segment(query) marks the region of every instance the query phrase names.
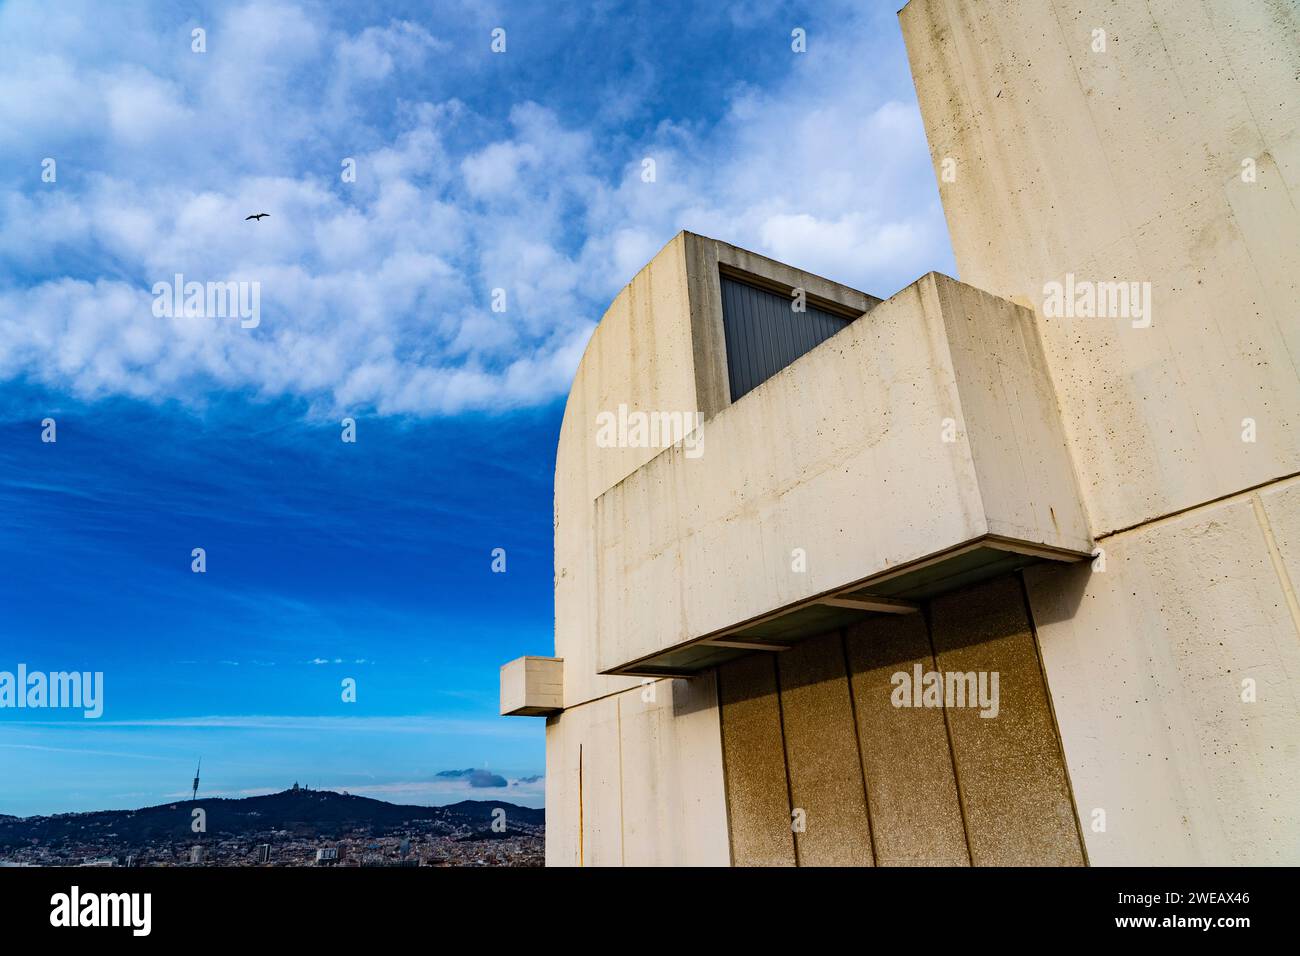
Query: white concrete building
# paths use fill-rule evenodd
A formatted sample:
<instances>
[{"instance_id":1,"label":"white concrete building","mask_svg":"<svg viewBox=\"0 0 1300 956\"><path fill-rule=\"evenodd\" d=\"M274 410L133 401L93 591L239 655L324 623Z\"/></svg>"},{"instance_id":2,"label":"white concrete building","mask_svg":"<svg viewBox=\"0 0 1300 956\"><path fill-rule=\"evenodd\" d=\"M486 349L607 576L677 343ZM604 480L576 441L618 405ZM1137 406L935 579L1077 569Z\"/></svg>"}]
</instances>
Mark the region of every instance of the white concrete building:
<instances>
[{"instance_id":1,"label":"white concrete building","mask_svg":"<svg viewBox=\"0 0 1300 956\"><path fill-rule=\"evenodd\" d=\"M553 656L523 658L502 668L502 713L547 715L547 861L554 865L659 864L1300 864L1300 374L1300 15L1291 0L1148 4L911 0L900 15L962 281L931 273L884 301L712 239L680 233L618 295L593 335L570 392L558 450L555 497L556 631Z\"/></svg>"}]
</instances>

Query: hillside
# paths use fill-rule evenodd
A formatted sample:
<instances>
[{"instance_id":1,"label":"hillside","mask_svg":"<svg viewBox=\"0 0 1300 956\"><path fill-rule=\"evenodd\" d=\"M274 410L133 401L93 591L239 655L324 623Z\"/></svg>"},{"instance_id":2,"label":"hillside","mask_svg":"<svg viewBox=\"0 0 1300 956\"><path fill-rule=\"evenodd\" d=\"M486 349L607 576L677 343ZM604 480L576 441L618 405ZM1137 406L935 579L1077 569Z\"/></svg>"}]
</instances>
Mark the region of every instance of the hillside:
<instances>
[{"instance_id":1,"label":"hillside","mask_svg":"<svg viewBox=\"0 0 1300 956\"><path fill-rule=\"evenodd\" d=\"M88 838L111 837L129 844L168 840L183 841L191 838L192 809L198 806L207 812L207 835L214 837L236 837L269 830L283 830L293 834L331 836L361 828L378 834L418 820L443 824L448 831L463 828L479 831L491 822L494 809L503 808L511 822L542 826L545 811L501 801L465 801L440 807L393 804L370 798L324 790L291 789L272 794L235 799L216 798L180 801L132 810L102 811L21 818L0 815L0 847L23 845L36 840L48 845L70 840L85 842Z\"/></svg>"}]
</instances>

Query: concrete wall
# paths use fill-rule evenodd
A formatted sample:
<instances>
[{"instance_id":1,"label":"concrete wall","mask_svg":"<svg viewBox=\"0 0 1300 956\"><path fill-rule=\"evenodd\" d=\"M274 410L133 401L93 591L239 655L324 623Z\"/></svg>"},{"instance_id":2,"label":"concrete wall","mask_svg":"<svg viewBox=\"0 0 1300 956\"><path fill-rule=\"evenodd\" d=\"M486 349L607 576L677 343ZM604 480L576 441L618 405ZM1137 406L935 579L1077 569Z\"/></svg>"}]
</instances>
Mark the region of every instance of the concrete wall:
<instances>
[{"instance_id":1,"label":"concrete wall","mask_svg":"<svg viewBox=\"0 0 1300 956\"><path fill-rule=\"evenodd\" d=\"M1092 546L1056 412L1054 398L1028 310L933 273L884 302L716 415L704 426L702 454L693 459L682 446L666 450L596 498L595 577L597 668L605 671L995 533L1051 548L1088 553ZM794 570L791 558L796 547L807 555L807 570ZM952 441L943 440L945 419L953 423Z\"/></svg>"},{"instance_id":2,"label":"concrete wall","mask_svg":"<svg viewBox=\"0 0 1300 956\"><path fill-rule=\"evenodd\" d=\"M654 448L600 448L595 442L595 417L602 410L616 410L621 402L635 408L697 410L695 369L687 292L686 235L676 236L618 295L592 335L567 400L557 452L555 479L555 656L565 659L565 705L570 707L639 683L634 679L597 675L591 513L594 499L659 453Z\"/></svg>"},{"instance_id":3,"label":"concrete wall","mask_svg":"<svg viewBox=\"0 0 1300 956\"><path fill-rule=\"evenodd\" d=\"M619 293L596 328L581 361L567 400L558 447L555 477L555 656L563 658L566 708L639 683L636 679L598 675L595 659L597 620L595 501L662 452L662 448L607 448L596 445L596 415L626 405L631 410L701 412L707 421L730 405L722 330L718 267L740 269L807 289L810 296L865 310L880 300L794 268L720 242L684 232L677 235Z\"/></svg>"},{"instance_id":4,"label":"concrete wall","mask_svg":"<svg viewBox=\"0 0 1300 956\"><path fill-rule=\"evenodd\" d=\"M925 617L920 614L902 617L882 617L846 631L845 641L864 776L869 802L876 856L880 865L970 865L970 853L957 789L946 716L942 709L924 708L899 709L892 706L893 676L896 672L912 673L918 663L925 672L937 669Z\"/></svg>"},{"instance_id":5,"label":"concrete wall","mask_svg":"<svg viewBox=\"0 0 1300 956\"><path fill-rule=\"evenodd\" d=\"M1288 478L1300 471L1300 94L1300 10L1292 0L1173 2L911 0L900 16L962 280L1040 309L1036 319L1093 533L1105 551L1105 565L1026 571L1031 608L1091 862L1103 864L1300 863L1300 617L1294 587L1300 541L1300 494ZM1126 318L1067 318L1046 314L1043 288L1071 273L1079 280L1151 282L1151 325L1142 329ZM1246 678L1256 681L1255 702L1241 699ZM1257 440L1243 441L1244 419L1253 419ZM1106 50L1093 50L1095 30L1105 30Z\"/></svg>"},{"instance_id":6,"label":"concrete wall","mask_svg":"<svg viewBox=\"0 0 1300 956\"><path fill-rule=\"evenodd\" d=\"M1046 669L1091 862L1101 865L1255 865L1300 863L1300 615L1292 582L1300 579L1300 483L1293 479L1103 539L1105 571L1076 568L1025 572Z\"/></svg>"},{"instance_id":7,"label":"concrete wall","mask_svg":"<svg viewBox=\"0 0 1300 956\"><path fill-rule=\"evenodd\" d=\"M952 593L933 603L930 627L923 615L876 618L853 628L802 641L789 651L752 655L718 668L733 859L737 865L1083 865L1084 858L1068 783L1019 576L1008 576ZM926 671L999 672L999 713L983 718L975 707L895 707L893 674L911 674L914 664Z\"/></svg>"},{"instance_id":8,"label":"concrete wall","mask_svg":"<svg viewBox=\"0 0 1300 956\"><path fill-rule=\"evenodd\" d=\"M626 404L633 408L692 410L697 409L695 364L686 267L689 236L680 233L619 293L592 336L570 391L558 445L555 484L555 656L564 659L563 713L547 720L547 862L552 865L619 865L633 861L727 863L717 707L704 706L692 692L710 694L712 685L658 682L655 704L642 706L639 679L598 675L595 660L595 594L593 589L592 504L598 495L659 453L653 448L598 447L594 439L596 413ZM653 828L667 820L673 824L656 833Z\"/></svg>"},{"instance_id":9,"label":"concrete wall","mask_svg":"<svg viewBox=\"0 0 1300 956\"><path fill-rule=\"evenodd\" d=\"M726 865L730 862L724 793L716 686L710 675L693 680L660 680L571 708L547 720L546 747L547 866L677 865Z\"/></svg>"},{"instance_id":10,"label":"concrete wall","mask_svg":"<svg viewBox=\"0 0 1300 956\"><path fill-rule=\"evenodd\" d=\"M1300 471L1300 181L1300 10L1293 0L1114 3L1109 0L910 0L900 18L962 282L1039 307L1045 284L1073 273L1078 279L1152 282L1153 325L1135 329L1127 319L1040 318L1039 326L1094 531L1099 536ZM1242 443L1242 418L1257 422L1258 442ZM1093 29L1107 31L1106 52L1091 50ZM1242 183L1242 161L1256 162L1257 182ZM945 158L955 161L955 182L941 180Z\"/></svg>"},{"instance_id":11,"label":"concrete wall","mask_svg":"<svg viewBox=\"0 0 1300 956\"><path fill-rule=\"evenodd\" d=\"M863 715L879 715L869 649L836 635L795 646L779 664L779 683L766 690L761 665L745 661L720 684L727 708L715 705L712 677L654 683L662 699L645 704L640 679L598 675L601 670L992 535L1078 553L1091 549L1041 349L1026 309L932 273L884 303L721 243L682 233L618 295L593 337L576 376L562 426L556 473L556 657L563 659L563 711L547 722L548 862L560 864L783 862L858 865L972 860L953 781L943 790L940 771L962 758L976 781L980 749L954 750L934 736L936 715L890 712L888 726L924 730L915 751L933 756L923 772L905 774ZM734 404L718 397L726 379L717 281L720 268L751 272L777 285L797 283L815 297L871 311ZM624 404L632 410L706 412L704 456L690 460L682 448L601 448L595 440L597 414ZM873 845L867 783L881 782L882 848ZM792 805L819 822L817 827L790 835ZM920 821L908 799L922 792L937 818ZM1012 859L1065 859L1016 843ZM807 571L792 568L793 548L807 551ZM733 799L727 831L724 755ZM1055 792L1025 814L1059 806ZM946 418L954 422L953 441L942 438Z\"/></svg>"},{"instance_id":12,"label":"concrete wall","mask_svg":"<svg viewBox=\"0 0 1300 956\"><path fill-rule=\"evenodd\" d=\"M640 678L602 676L596 672L597 596L595 569L595 501L662 451L658 448L598 447L596 414L626 405L630 410L700 412L710 418L729 403L718 286L718 267L744 268L807 289L810 295L863 311L879 300L796 269L703 237L681 232L618 294L590 339L569 394L559 440L555 478L555 657L563 659L563 713L547 719L547 862L594 865L626 863L725 864L729 858L722 779L720 724L713 685L708 676L694 683L659 681L656 701L644 702Z\"/></svg>"}]
</instances>

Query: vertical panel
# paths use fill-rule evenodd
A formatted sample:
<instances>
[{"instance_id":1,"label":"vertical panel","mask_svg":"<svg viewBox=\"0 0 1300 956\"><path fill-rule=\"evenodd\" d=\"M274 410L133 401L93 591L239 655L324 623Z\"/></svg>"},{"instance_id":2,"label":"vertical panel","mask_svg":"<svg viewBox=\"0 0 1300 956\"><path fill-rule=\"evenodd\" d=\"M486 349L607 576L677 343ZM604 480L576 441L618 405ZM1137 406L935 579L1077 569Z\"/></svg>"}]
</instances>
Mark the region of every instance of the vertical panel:
<instances>
[{"instance_id":1,"label":"vertical panel","mask_svg":"<svg viewBox=\"0 0 1300 956\"><path fill-rule=\"evenodd\" d=\"M611 697L567 710L548 724L548 745L554 729L566 753L560 768L568 773L577 805L566 808L565 813L574 823L581 821L578 846L567 849L576 850L575 863L586 866L617 866L623 863L622 826L621 764L617 700ZM581 768L579 772L579 748L581 748Z\"/></svg>"},{"instance_id":2,"label":"vertical panel","mask_svg":"<svg viewBox=\"0 0 1300 956\"><path fill-rule=\"evenodd\" d=\"M1019 578L1008 576L935 599L932 604L932 636L939 671L998 674L997 715L983 718L977 705L946 709L972 861L976 865L1083 865L1084 859L1054 720L1050 710Z\"/></svg>"},{"instance_id":3,"label":"vertical panel","mask_svg":"<svg viewBox=\"0 0 1300 956\"><path fill-rule=\"evenodd\" d=\"M759 653L721 665L718 673L726 783L733 862L737 865L795 865L795 851L791 828L784 752L774 663L770 655Z\"/></svg>"},{"instance_id":4,"label":"vertical panel","mask_svg":"<svg viewBox=\"0 0 1300 956\"><path fill-rule=\"evenodd\" d=\"M1124 318L1038 322L1093 531L1110 533L1300 471L1300 430L1295 427L1300 388L1293 358L1300 347L1294 279L1300 272L1300 97L1294 95L1300 59L1295 0L1120 3L914 0L900 14L932 157L954 157L965 174L939 188L962 280L1003 297L1039 302L1046 282L1119 280L1150 283L1152 327L1135 329ZM1102 25L1120 53L1095 54L1087 40ZM1258 442L1242 443L1239 432L1242 416L1257 418ZM1257 182L1241 181L1245 158L1257 160Z\"/></svg>"},{"instance_id":5,"label":"vertical panel","mask_svg":"<svg viewBox=\"0 0 1300 956\"><path fill-rule=\"evenodd\" d=\"M1300 578L1300 483L1290 483L1197 509L1171 520L1107 537L1105 572L1093 571L1086 564L1030 570L1025 578L1091 864L1100 865L1223 866L1300 864L1300 641L1288 591ZM1105 831L1092 829L1098 810L1105 813Z\"/></svg>"},{"instance_id":6,"label":"vertical panel","mask_svg":"<svg viewBox=\"0 0 1300 956\"><path fill-rule=\"evenodd\" d=\"M804 811L806 830L795 834L799 865L840 865L871 866L874 858L841 633L837 632L802 641L777 657L792 807Z\"/></svg>"},{"instance_id":7,"label":"vertical panel","mask_svg":"<svg viewBox=\"0 0 1300 956\"><path fill-rule=\"evenodd\" d=\"M572 742L568 730L571 722L566 722L562 714L546 718L545 777L545 858L547 867L574 866L579 862L578 834L579 826L577 744Z\"/></svg>"},{"instance_id":8,"label":"vertical panel","mask_svg":"<svg viewBox=\"0 0 1300 956\"><path fill-rule=\"evenodd\" d=\"M713 677L706 674L691 680L662 680L618 695L622 741L622 782L623 862L630 866L667 865L728 865L729 853L716 687Z\"/></svg>"},{"instance_id":9,"label":"vertical panel","mask_svg":"<svg viewBox=\"0 0 1300 956\"><path fill-rule=\"evenodd\" d=\"M871 820L878 865L966 865L970 862L943 711L935 708L894 706L894 675L901 672L913 678L915 664L929 672L935 668L923 615L876 616L846 631L846 643Z\"/></svg>"},{"instance_id":10,"label":"vertical panel","mask_svg":"<svg viewBox=\"0 0 1300 956\"><path fill-rule=\"evenodd\" d=\"M810 305L804 313L792 312L790 298L722 275L721 280L721 295L729 381L734 401L846 326L850 320Z\"/></svg>"}]
</instances>

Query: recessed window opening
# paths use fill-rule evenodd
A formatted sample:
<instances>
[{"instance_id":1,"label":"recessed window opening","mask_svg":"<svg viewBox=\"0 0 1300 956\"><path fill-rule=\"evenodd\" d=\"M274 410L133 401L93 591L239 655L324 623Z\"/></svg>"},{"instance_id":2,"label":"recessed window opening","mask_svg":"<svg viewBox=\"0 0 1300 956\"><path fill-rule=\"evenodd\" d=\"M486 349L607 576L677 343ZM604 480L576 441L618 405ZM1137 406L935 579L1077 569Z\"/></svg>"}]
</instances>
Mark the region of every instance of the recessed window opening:
<instances>
[{"instance_id":1,"label":"recessed window opening","mask_svg":"<svg viewBox=\"0 0 1300 956\"><path fill-rule=\"evenodd\" d=\"M722 272L720 276L724 333L731 398L733 402L848 325L854 317L827 309L823 304L806 301L802 312L794 310L795 299L788 290L783 292Z\"/></svg>"}]
</instances>

